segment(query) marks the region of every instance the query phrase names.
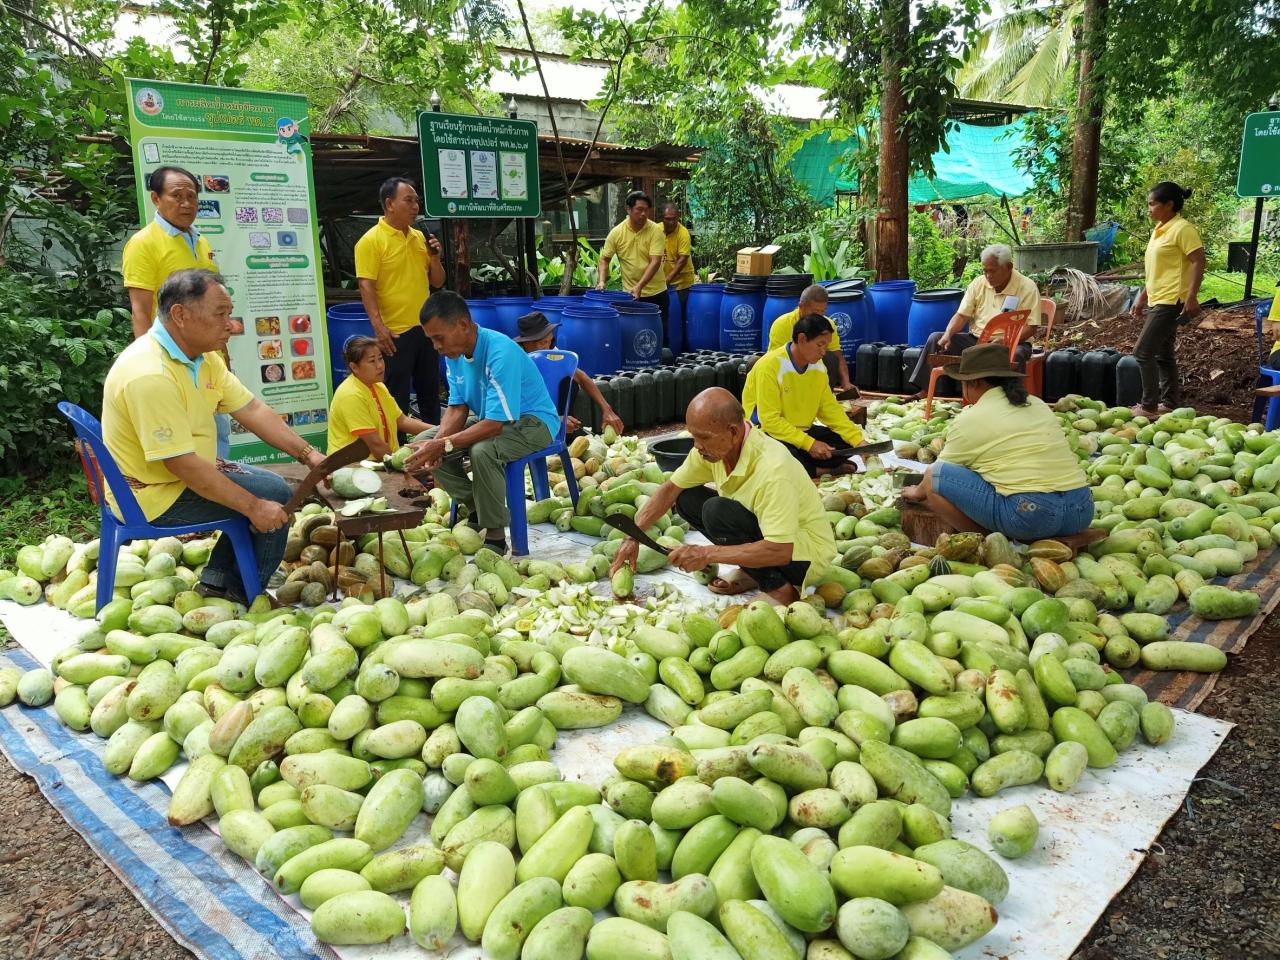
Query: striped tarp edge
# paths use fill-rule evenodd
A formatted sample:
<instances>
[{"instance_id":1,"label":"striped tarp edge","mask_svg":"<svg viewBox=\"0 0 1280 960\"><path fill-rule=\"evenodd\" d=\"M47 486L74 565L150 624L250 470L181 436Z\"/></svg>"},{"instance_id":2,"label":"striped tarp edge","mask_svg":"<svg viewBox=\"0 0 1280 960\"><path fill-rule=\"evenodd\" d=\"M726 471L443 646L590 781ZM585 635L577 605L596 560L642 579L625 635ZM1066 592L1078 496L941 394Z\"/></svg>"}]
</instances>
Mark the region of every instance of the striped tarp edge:
<instances>
[{"instance_id":1,"label":"striped tarp edge","mask_svg":"<svg viewBox=\"0 0 1280 960\"><path fill-rule=\"evenodd\" d=\"M1242 652L1249 639L1280 604L1280 548L1252 562L1239 574L1225 581L1225 585L1233 589L1255 592L1262 598L1258 613L1248 620L1207 621L1192 615L1185 602L1180 602L1178 608L1169 615L1170 639L1207 643L1230 655ZM1218 675L1165 671L1155 672L1139 668L1122 671L1128 682L1141 686L1151 698L1188 711L1195 711L1213 689Z\"/></svg>"},{"instance_id":2,"label":"striped tarp edge","mask_svg":"<svg viewBox=\"0 0 1280 960\"><path fill-rule=\"evenodd\" d=\"M15 704L0 711L0 750L17 770L33 777L42 793L175 940L204 960L336 960L336 954L316 940L304 918L278 897L266 881L237 856L226 849L218 837L200 823L180 830L167 824L168 790L156 782L136 783L113 777L102 765L103 740L65 728L50 709L26 709ZM9 648L0 658L21 669L34 669L40 665L24 652Z\"/></svg>"}]
</instances>

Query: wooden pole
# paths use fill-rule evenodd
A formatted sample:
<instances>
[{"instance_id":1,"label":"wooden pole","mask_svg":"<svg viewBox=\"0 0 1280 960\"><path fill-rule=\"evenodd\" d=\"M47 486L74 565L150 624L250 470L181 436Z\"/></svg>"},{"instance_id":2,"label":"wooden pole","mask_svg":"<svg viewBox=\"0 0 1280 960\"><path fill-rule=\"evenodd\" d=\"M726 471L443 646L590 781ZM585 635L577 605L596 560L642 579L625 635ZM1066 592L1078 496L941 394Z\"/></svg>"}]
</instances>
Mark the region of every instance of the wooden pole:
<instances>
[{"instance_id":1,"label":"wooden pole","mask_svg":"<svg viewBox=\"0 0 1280 960\"><path fill-rule=\"evenodd\" d=\"M881 106L875 264L878 280L905 279L908 272L908 204L909 138L902 120L907 105L902 83L902 60L908 45L910 21L908 0L884 0L882 7L886 35L882 58L883 86Z\"/></svg>"},{"instance_id":2,"label":"wooden pole","mask_svg":"<svg viewBox=\"0 0 1280 960\"><path fill-rule=\"evenodd\" d=\"M1067 242L1083 241L1085 230L1096 224L1101 135L1105 102L1105 78L1098 68L1098 62L1106 47L1106 20L1108 0L1085 0L1082 25L1082 39L1079 68L1079 88L1072 149L1071 178L1064 237Z\"/></svg>"}]
</instances>

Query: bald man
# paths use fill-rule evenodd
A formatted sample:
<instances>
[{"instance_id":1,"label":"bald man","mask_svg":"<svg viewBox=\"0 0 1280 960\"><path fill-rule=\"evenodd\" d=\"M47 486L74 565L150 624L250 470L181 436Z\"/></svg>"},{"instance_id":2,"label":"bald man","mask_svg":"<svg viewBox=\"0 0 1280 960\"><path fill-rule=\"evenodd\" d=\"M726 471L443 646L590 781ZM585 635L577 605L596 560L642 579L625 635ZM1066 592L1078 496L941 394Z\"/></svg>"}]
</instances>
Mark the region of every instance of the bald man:
<instances>
[{"instance_id":1,"label":"bald man","mask_svg":"<svg viewBox=\"0 0 1280 960\"><path fill-rule=\"evenodd\" d=\"M736 397L724 388L710 388L697 395L687 408L686 425L695 443L689 457L634 516L643 530L674 507L679 514L712 541L712 545L685 545L670 551L669 562L685 571L697 571L719 562L740 568L709 583L712 592L727 595L758 589L782 605L798 599L812 565L824 565L835 556L834 535L813 482L785 446L745 420L743 409ZM639 545L629 538L618 551L611 571L627 563L634 568Z\"/></svg>"}]
</instances>

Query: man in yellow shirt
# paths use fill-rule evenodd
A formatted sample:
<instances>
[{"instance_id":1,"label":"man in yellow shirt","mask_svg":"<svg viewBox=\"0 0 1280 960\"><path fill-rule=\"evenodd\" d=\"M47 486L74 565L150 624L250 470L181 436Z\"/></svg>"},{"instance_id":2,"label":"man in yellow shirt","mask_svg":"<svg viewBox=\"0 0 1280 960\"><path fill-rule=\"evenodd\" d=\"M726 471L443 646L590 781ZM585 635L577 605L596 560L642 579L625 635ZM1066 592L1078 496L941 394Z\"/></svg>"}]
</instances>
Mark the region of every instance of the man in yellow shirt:
<instances>
[{"instance_id":1,"label":"man in yellow shirt","mask_svg":"<svg viewBox=\"0 0 1280 960\"><path fill-rule=\"evenodd\" d=\"M694 451L634 516L643 530L673 508L711 541L712 545L685 545L672 550L668 558L675 567L695 572L720 563L739 565L737 573L712 579L708 587L718 594L735 594L758 588L773 601L784 604L796 600L810 572L828 564L835 555L834 533L824 513L817 489L785 447L743 419L743 408L728 390L711 387L694 398L686 412L686 424L694 440ZM619 550L611 570L635 563L639 545L628 539Z\"/></svg>"},{"instance_id":2,"label":"man in yellow shirt","mask_svg":"<svg viewBox=\"0 0 1280 960\"><path fill-rule=\"evenodd\" d=\"M1013 309L1029 311L1027 326L1040 325L1040 292L1035 282L1014 268L1012 250L1007 244L991 244L981 252L982 274L969 283L959 307L943 332L930 334L914 370L908 380L920 397L927 389L930 373L928 358L935 354L948 352L958 354L978 343L989 320L1000 313ZM1032 351L1027 332L1017 351L1017 359L1023 363Z\"/></svg>"},{"instance_id":3,"label":"man in yellow shirt","mask_svg":"<svg viewBox=\"0 0 1280 960\"><path fill-rule=\"evenodd\" d=\"M841 446L859 446L863 438L861 431L850 419L832 392L821 359L828 351L832 334L829 321L820 315L810 315L793 324L793 341L765 354L753 367L744 385L743 404L747 418L757 422L766 433L784 444L811 476L829 472L853 472L848 457L836 457L835 450ZM815 421L824 425L815 428Z\"/></svg>"},{"instance_id":4,"label":"man in yellow shirt","mask_svg":"<svg viewBox=\"0 0 1280 960\"><path fill-rule=\"evenodd\" d=\"M801 318L811 316L825 316L829 298L826 288L818 284L813 284L802 290L796 310L779 315L771 324L769 332L768 351L773 351L791 342L793 329ZM834 322L828 321L832 334L828 351L822 358L832 387L841 391L854 389Z\"/></svg>"},{"instance_id":5,"label":"man in yellow shirt","mask_svg":"<svg viewBox=\"0 0 1280 960\"><path fill-rule=\"evenodd\" d=\"M659 306L665 332L668 307L668 293L665 278L661 268L666 249L666 237L662 227L650 219L652 201L647 194L637 190L629 193L626 199L627 218L612 229L607 237L599 258L597 290L605 290L610 262L615 255L619 258L624 289L638 300Z\"/></svg>"},{"instance_id":6,"label":"man in yellow shirt","mask_svg":"<svg viewBox=\"0 0 1280 960\"><path fill-rule=\"evenodd\" d=\"M152 222L128 239L123 251L122 262L123 282L129 298L134 338L140 337L151 328L156 312L156 294L165 280L179 270L199 268L216 271L217 267L209 242L194 225L197 218L199 184L195 175L181 167L161 165L148 175L150 198L156 211ZM215 420L217 427L217 457L227 459L230 455L230 418L220 414Z\"/></svg>"},{"instance_id":7,"label":"man in yellow shirt","mask_svg":"<svg viewBox=\"0 0 1280 960\"><path fill-rule=\"evenodd\" d=\"M282 506L291 497L291 487L279 476L261 468L215 460L215 413L228 413L260 439L313 468L324 456L291 430L272 409L252 395L226 367L221 354L231 334L231 299L219 276L211 271L196 269L174 272L158 291L159 322L120 353L104 383L102 426L104 440L149 522L173 526L245 516L251 522L260 583L264 588L283 559L289 518ZM241 590L231 541L221 536L202 573L200 593L228 595L242 601L253 600Z\"/></svg>"},{"instance_id":8,"label":"man in yellow shirt","mask_svg":"<svg viewBox=\"0 0 1280 960\"><path fill-rule=\"evenodd\" d=\"M958 364L945 367L946 373L961 384L967 406L949 427L939 459L927 469L921 483L903 489L903 499L923 503L954 530L974 532L1000 531L1010 539L1023 541L1074 536L1089 527L1095 512L1089 483L1052 410L1039 398L1027 395L1022 373L1012 369L1005 346L989 342L965 349Z\"/></svg>"},{"instance_id":9,"label":"man in yellow shirt","mask_svg":"<svg viewBox=\"0 0 1280 960\"><path fill-rule=\"evenodd\" d=\"M665 237L665 252L663 267L667 285L675 289L681 306L681 316L684 316L691 287L696 279L694 267L691 256L691 239L688 229L679 221L679 211L675 203L667 203L663 210L662 224Z\"/></svg>"},{"instance_id":10,"label":"man in yellow shirt","mask_svg":"<svg viewBox=\"0 0 1280 960\"><path fill-rule=\"evenodd\" d=\"M412 227L421 208L414 184L404 177L391 177L382 184L378 193L384 216L355 244L355 264L361 299L386 360L386 386L403 412L410 410L411 387L418 399L418 412L423 421L438 422L440 418L439 356L420 326L419 313L432 288L441 288L446 280L439 240Z\"/></svg>"}]
</instances>

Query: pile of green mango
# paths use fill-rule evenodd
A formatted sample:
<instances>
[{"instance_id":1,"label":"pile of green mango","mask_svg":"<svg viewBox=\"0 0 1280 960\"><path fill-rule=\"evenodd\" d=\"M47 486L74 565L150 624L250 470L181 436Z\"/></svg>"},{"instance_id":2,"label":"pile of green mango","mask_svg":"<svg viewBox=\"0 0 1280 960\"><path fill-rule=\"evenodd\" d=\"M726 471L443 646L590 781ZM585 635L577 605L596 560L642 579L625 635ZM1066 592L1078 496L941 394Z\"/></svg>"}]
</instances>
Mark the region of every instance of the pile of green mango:
<instances>
[{"instance_id":1,"label":"pile of green mango","mask_svg":"<svg viewBox=\"0 0 1280 960\"><path fill-rule=\"evenodd\" d=\"M937 960L991 930L1009 883L996 859L951 835L951 804L1031 783L1068 792L1090 768L1099 776L1140 736L1155 745L1171 737L1174 715L1100 663L1125 651L1193 668L1216 649L1164 640L1157 614L1101 615L1086 598L1055 598L1023 583L1013 568L936 575L917 564L847 592L835 617L820 594L780 609L763 601L664 621L631 620L595 645L569 633L537 631L536 615L512 618L461 605L461 589L306 610L206 602L193 609L117 600L79 643L55 656L51 671L0 671L0 704L52 705L66 726L107 738L104 763L113 774L146 780L187 759L168 812L175 827L214 817L227 848L250 861L283 894L299 894L320 940L336 944L377 943L403 935L438 951L458 932L496 958L869 958ZM668 737L620 751L600 787L564 778L552 759L559 731L612 725L631 703L671 727ZM1035 842L1022 817L992 823L1001 850L1012 856ZM474 559L500 578L520 576L510 564L481 550Z\"/></svg>"}]
</instances>

